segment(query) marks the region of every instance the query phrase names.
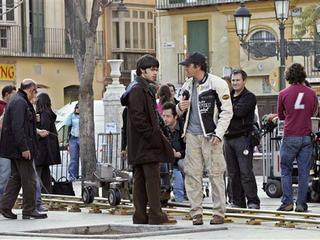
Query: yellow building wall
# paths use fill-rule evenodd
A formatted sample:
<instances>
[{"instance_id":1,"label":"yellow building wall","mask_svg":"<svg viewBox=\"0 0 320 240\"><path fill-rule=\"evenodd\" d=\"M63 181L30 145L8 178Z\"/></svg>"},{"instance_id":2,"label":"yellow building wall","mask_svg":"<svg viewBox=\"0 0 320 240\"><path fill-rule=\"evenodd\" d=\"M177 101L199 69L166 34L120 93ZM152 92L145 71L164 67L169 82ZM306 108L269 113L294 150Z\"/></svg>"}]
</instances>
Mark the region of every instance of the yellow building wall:
<instances>
[{"instance_id":1,"label":"yellow building wall","mask_svg":"<svg viewBox=\"0 0 320 240\"><path fill-rule=\"evenodd\" d=\"M58 109L64 105L64 88L73 85L79 85L78 75L74 64L72 59L65 59L23 58L10 59L6 58L0 58L0 64L10 63L15 65L15 81L0 81L0 90L4 86L9 84L13 84L19 87L22 80L26 78L30 78L34 79L37 83L43 85L47 87L44 91L48 93L52 101L52 105L53 109ZM103 79L102 72L102 63L98 63L96 66L96 71L93 83L94 99L102 99L102 93L104 89L102 79Z\"/></svg>"},{"instance_id":2,"label":"yellow building wall","mask_svg":"<svg viewBox=\"0 0 320 240\"><path fill-rule=\"evenodd\" d=\"M185 25L187 20L199 18L208 17L209 21L209 51L213 51L213 57L211 69L214 74L221 76L223 66L239 67L245 70L249 75L247 87L258 95L269 94L276 94L279 89L279 59L275 57L261 58L257 59L250 55L248 60L248 52L241 47L239 39L235 31L235 26L233 14L240 5L236 4L222 4L213 6L185 8L181 9L174 9L167 11L158 11L157 14L157 52L160 62L160 81L165 82L170 81L167 79L173 79L173 84L177 77L177 53L182 53L184 49L183 35L187 33ZM249 40L252 35L258 30L266 30L274 34L276 40L279 40L279 24L275 17L274 4L274 0L266 1L252 1L246 2L246 6L252 14L249 33L245 41ZM285 24L285 38L290 39L294 37L294 25L298 24L297 17L289 17ZM297 0L291 1L290 9L300 7L303 9L308 6L312 6L320 2L316 0ZM287 57L285 66L289 66L294 62L298 62L304 64L303 57ZM269 80L273 90L269 93L263 93L263 81ZM167 42L173 42L175 46L169 49L164 49L163 44Z\"/></svg>"},{"instance_id":3,"label":"yellow building wall","mask_svg":"<svg viewBox=\"0 0 320 240\"><path fill-rule=\"evenodd\" d=\"M227 16L224 15L216 11L212 8L203 8L195 13L189 12L186 15L184 11L179 15L177 10L172 14L163 14L159 13L156 17L157 35L156 41L157 47L157 56L160 62L159 82L162 84L170 82L178 86L178 75L177 71L178 65L177 53L184 53L187 46L185 46L187 31L187 22L195 20L208 20L209 48L209 52L212 52L211 57L211 64L209 67L209 71L216 75L221 76L222 74L223 67L228 65L228 53L229 49L227 35ZM165 47L166 43L173 43L173 47Z\"/></svg>"}]
</instances>

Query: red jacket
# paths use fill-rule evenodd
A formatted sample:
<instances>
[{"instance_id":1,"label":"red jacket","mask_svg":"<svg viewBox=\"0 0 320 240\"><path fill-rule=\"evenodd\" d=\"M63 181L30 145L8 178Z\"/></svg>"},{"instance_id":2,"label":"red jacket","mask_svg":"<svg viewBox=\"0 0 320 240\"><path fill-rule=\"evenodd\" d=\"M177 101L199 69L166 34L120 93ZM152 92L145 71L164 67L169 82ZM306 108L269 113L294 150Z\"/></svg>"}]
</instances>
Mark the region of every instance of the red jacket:
<instances>
[{"instance_id":1,"label":"red jacket","mask_svg":"<svg viewBox=\"0 0 320 240\"><path fill-rule=\"evenodd\" d=\"M0 100L0 117L3 113L7 103L2 100Z\"/></svg>"}]
</instances>

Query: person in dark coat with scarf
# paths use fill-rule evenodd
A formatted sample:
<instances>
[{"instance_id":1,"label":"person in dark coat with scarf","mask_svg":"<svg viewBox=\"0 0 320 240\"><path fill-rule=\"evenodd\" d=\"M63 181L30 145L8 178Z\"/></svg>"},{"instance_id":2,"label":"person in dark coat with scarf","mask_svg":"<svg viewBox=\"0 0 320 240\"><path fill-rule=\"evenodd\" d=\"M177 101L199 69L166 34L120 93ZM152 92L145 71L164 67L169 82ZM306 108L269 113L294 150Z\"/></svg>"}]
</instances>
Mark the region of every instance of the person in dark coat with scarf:
<instances>
[{"instance_id":1,"label":"person in dark coat with scarf","mask_svg":"<svg viewBox=\"0 0 320 240\"><path fill-rule=\"evenodd\" d=\"M17 215L11 212L16 201L21 188L23 189L23 203L22 218L24 219L37 218L35 219L46 218L46 214L39 213L36 209L36 173L34 166L34 160L37 154L37 134L41 137L48 137L48 131L41 129L36 129L36 114L30 101L37 95L37 83L31 79L24 79L21 84L20 88L7 105L4 117L2 131L1 133L2 137L0 143L0 157L4 157L11 160L11 175L8 183L0 203L0 213L5 217L11 219L17 219Z\"/></svg>"},{"instance_id":2,"label":"person in dark coat with scarf","mask_svg":"<svg viewBox=\"0 0 320 240\"><path fill-rule=\"evenodd\" d=\"M129 85L126 91L121 98L122 105L128 108L127 124L128 163L133 166L133 200L135 211L133 217L133 224L161 224L169 222L167 215L162 212L160 201L160 176L159 163L165 161L174 162L174 157L172 148L160 129L159 122L159 117L156 113L156 101L154 88L152 83L156 80L159 64L158 60L154 57L150 55L145 55L137 60L137 76L134 82ZM147 203L149 206L149 214L147 214Z\"/></svg>"},{"instance_id":3,"label":"person in dark coat with scarf","mask_svg":"<svg viewBox=\"0 0 320 240\"><path fill-rule=\"evenodd\" d=\"M56 115L51 108L51 101L49 96L45 93L38 94L38 99L36 105L37 113L39 117L37 120L37 128L46 130L50 133L47 137L43 138L38 138L39 142L38 147L38 154L35 160L36 169L39 177L42 183L42 192L47 193L52 193L51 175L49 167L50 165L61 164L61 159L60 155L58 139L56 127L55 128Z\"/></svg>"}]
</instances>

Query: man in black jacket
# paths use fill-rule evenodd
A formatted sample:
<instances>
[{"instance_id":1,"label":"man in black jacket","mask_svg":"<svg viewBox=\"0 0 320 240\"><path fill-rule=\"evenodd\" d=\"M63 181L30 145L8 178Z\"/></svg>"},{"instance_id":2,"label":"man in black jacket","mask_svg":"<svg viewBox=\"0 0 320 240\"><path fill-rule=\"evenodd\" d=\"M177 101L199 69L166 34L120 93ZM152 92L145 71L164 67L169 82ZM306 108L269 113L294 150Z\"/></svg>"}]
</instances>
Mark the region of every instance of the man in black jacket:
<instances>
[{"instance_id":1,"label":"man in black jacket","mask_svg":"<svg viewBox=\"0 0 320 240\"><path fill-rule=\"evenodd\" d=\"M25 79L22 82L19 90L9 103L7 106L3 122L2 132L2 136L0 144L0 156L11 160L11 176L0 203L0 212L4 217L12 219L17 219L17 215L12 213L12 209L18 196L21 186L23 190L23 209L22 211L23 219L38 218L46 218L47 214L42 214L36 211L36 202L35 198L36 184L36 173L34 165L34 160L37 147L37 133L42 137L48 136L48 132L45 130L40 130L36 129L36 117L35 112L30 100L36 96L37 92L37 84L31 79Z\"/></svg>"},{"instance_id":2,"label":"man in black jacket","mask_svg":"<svg viewBox=\"0 0 320 240\"><path fill-rule=\"evenodd\" d=\"M236 69L232 72L231 79L232 89L231 93L233 108L233 116L224 138L224 152L226 160L230 186L232 194L233 205L237 207L247 208L260 209L260 200L257 194L257 186L253 170L252 162L253 158L253 146L251 142L250 133L253 129L254 119L254 114L256 102L256 98L254 94L246 89L245 87L247 75L244 70Z\"/></svg>"}]
</instances>

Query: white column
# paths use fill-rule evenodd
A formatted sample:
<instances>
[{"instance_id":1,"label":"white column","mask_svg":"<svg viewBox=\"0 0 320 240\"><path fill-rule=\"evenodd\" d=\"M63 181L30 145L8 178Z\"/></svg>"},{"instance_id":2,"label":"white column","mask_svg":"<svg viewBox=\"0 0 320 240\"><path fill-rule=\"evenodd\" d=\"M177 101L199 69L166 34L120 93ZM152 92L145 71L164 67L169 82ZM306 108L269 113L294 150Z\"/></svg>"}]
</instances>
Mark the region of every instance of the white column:
<instances>
[{"instance_id":1,"label":"white column","mask_svg":"<svg viewBox=\"0 0 320 240\"><path fill-rule=\"evenodd\" d=\"M105 133L107 125L109 126L113 124L116 126L116 132L119 133L122 125L122 115L123 107L122 107L120 102L120 98L125 91L125 86L119 82L119 77L121 76L120 67L120 66L123 61L122 59L113 59L115 60L110 60L106 61L110 64L111 68L111 72L110 75L112 79L112 84L110 84L106 87L106 91L104 94L103 100L104 104L105 126Z\"/></svg>"},{"instance_id":2,"label":"white column","mask_svg":"<svg viewBox=\"0 0 320 240\"><path fill-rule=\"evenodd\" d=\"M125 91L125 86L119 82L119 78L121 75L120 66L123 61L122 59L107 60L111 67L111 71L110 75L112 79L112 83L107 86L103 97L104 109L104 114L105 118L104 123L104 133L118 133L118 141L116 141L116 138L111 138L108 135L103 141L104 146L103 148L104 158L103 162L111 164L113 168L120 169L120 158L121 138L122 116L123 108L120 102L120 98ZM114 157L117 156L117 158Z\"/></svg>"}]
</instances>

